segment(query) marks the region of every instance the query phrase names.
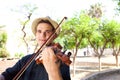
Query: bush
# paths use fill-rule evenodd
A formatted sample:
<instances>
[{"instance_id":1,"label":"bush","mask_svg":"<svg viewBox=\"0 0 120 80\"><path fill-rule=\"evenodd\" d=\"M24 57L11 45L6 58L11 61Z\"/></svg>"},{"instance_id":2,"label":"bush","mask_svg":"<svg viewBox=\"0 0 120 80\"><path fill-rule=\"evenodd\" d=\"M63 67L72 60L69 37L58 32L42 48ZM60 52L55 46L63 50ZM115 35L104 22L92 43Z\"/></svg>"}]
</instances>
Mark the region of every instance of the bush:
<instances>
[{"instance_id":1,"label":"bush","mask_svg":"<svg viewBox=\"0 0 120 80\"><path fill-rule=\"evenodd\" d=\"M16 52L15 57L20 58L24 56L24 53L17 53Z\"/></svg>"},{"instance_id":2,"label":"bush","mask_svg":"<svg viewBox=\"0 0 120 80\"><path fill-rule=\"evenodd\" d=\"M6 45L7 37L7 33L5 32L0 32L0 57L3 58L10 56L9 55L9 54L5 47Z\"/></svg>"},{"instance_id":3,"label":"bush","mask_svg":"<svg viewBox=\"0 0 120 80\"><path fill-rule=\"evenodd\" d=\"M9 55L8 51L4 48L0 48L0 57L2 58L9 57Z\"/></svg>"},{"instance_id":4,"label":"bush","mask_svg":"<svg viewBox=\"0 0 120 80\"><path fill-rule=\"evenodd\" d=\"M7 33L3 32L1 33L0 34L0 48L6 47L5 46L7 39Z\"/></svg>"}]
</instances>

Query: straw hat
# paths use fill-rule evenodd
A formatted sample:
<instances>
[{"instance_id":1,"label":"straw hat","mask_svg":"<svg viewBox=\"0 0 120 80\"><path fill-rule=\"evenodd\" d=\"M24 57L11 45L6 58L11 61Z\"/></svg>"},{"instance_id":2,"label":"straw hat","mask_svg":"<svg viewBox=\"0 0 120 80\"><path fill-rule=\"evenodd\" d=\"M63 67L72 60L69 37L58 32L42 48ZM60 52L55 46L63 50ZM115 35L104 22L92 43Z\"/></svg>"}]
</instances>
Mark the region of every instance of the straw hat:
<instances>
[{"instance_id":1,"label":"straw hat","mask_svg":"<svg viewBox=\"0 0 120 80\"><path fill-rule=\"evenodd\" d=\"M38 24L41 20L47 20L52 24L55 29L58 27L58 23L50 18L51 17L40 17L42 18L38 18L34 20L31 27L32 27L32 31L35 36L36 32L36 28ZM60 31L60 27L58 30L57 28L56 34L59 35Z\"/></svg>"}]
</instances>

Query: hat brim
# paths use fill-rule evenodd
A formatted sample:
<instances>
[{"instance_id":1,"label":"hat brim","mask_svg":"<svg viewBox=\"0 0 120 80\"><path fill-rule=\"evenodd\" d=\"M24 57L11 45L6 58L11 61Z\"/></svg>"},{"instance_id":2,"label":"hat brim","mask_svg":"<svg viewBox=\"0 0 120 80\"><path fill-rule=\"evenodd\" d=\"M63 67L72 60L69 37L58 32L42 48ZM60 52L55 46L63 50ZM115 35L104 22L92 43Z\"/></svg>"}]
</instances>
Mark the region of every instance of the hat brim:
<instances>
[{"instance_id":1,"label":"hat brim","mask_svg":"<svg viewBox=\"0 0 120 80\"><path fill-rule=\"evenodd\" d=\"M32 31L34 35L36 34L36 30L37 26L41 20L48 20L53 26L55 30L58 26L58 23L55 21L49 18L45 17L42 18L38 18L33 21L32 25L31 29L32 27ZM57 28L56 34L59 35L60 31L60 27L58 30Z\"/></svg>"}]
</instances>

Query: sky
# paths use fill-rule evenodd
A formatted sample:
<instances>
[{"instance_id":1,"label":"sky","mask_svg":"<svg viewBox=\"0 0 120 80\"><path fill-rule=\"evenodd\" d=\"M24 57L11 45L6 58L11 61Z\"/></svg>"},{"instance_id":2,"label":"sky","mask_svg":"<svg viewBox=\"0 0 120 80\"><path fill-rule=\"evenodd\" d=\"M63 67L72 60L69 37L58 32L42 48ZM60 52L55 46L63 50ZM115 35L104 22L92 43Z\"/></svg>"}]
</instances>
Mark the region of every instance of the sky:
<instances>
[{"instance_id":1,"label":"sky","mask_svg":"<svg viewBox=\"0 0 120 80\"><path fill-rule=\"evenodd\" d=\"M32 4L31 3L35 5L38 5L36 6L40 8L34 13L36 14L32 15L36 17L43 16L49 16L53 18L54 19L61 18L65 16L69 18L69 17L73 16L76 12L80 12L80 10L88 9L91 3L92 4L99 2L103 4L105 9L106 9L106 14L108 15L105 15L109 17L114 14L114 11L112 11L114 7L114 5L112 1L110 0L0 0L0 11L1 9L0 16L0 24L8 24L10 21L14 21L20 17L22 17L16 13L15 13L9 10L14 9L19 9L19 6L24 4L28 3Z\"/></svg>"},{"instance_id":2,"label":"sky","mask_svg":"<svg viewBox=\"0 0 120 80\"><path fill-rule=\"evenodd\" d=\"M102 3L103 7L105 11L106 15L107 18L112 19L113 17L114 11L113 11L115 4L111 1L113 0L0 0L0 25L6 25L6 29L9 34L8 37L9 39L7 43L7 46L10 53L13 53L14 50L17 50L18 52L18 49L16 45L17 45L18 41L16 40L16 36L21 34L12 34L14 30L14 29L19 28L16 26L19 26L18 19L22 19L23 15L23 13L18 13L11 11L11 9L14 10L19 10L21 5L29 3L29 4L36 5L38 8L34 13L32 17L32 19L36 18L37 17L42 17L49 16L53 19L57 19L57 18L61 19L65 16L69 18L71 17L78 12L78 13L82 10L89 9L90 5L94 4L98 2ZM10 49L12 48L14 47L14 49Z\"/></svg>"}]
</instances>

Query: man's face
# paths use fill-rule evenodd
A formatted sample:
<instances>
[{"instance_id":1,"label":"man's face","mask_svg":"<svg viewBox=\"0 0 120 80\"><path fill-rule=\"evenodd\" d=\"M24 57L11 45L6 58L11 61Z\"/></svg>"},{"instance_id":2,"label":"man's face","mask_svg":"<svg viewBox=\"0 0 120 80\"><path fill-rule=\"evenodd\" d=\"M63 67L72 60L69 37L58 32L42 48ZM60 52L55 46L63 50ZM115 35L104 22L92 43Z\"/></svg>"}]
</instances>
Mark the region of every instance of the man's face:
<instances>
[{"instance_id":1,"label":"man's face","mask_svg":"<svg viewBox=\"0 0 120 80\"><path fill-rule=\"evenodd\" d=\"M36 38L37 42L39 45L40 46L44 44L52 33L53 33L53 29L51 25L46 23L39 23L37 27L36 34ZM55 35L48 43L48 44L52 42L55 38Z\"/></svg>"}]
</instances>

